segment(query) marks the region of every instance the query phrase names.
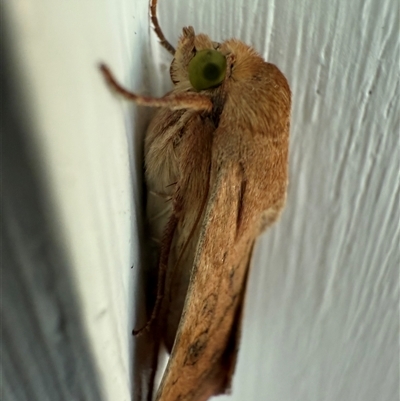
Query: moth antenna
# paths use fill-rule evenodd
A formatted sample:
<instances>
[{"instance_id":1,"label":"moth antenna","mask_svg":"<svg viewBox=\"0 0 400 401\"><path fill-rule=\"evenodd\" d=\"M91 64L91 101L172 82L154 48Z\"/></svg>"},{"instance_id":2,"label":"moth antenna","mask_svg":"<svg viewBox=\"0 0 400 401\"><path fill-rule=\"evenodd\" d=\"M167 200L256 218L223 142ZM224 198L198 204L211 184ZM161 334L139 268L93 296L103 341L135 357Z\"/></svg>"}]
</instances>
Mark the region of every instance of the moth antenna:
<instances>
[{"instance_id":1,"label":"moth antenna","mask_svg":"<svg viewBox=\"0 0 400 401\"><path fill-rule=\"evenodd\" d=\"M157 6L158 0L150 0L150 15L154 30L156 34L159 39L161 44L170 54L174 55L175 53L175 49L165 37L159 24L157 14Z\"/></svg>"},{"instance_id":2,"label":"moth antenna","mask_svg":"<svg viewBox=\"0 0 400 401\"><path fill-rule=\"evenodd\" d=\"M168 258L172 242L173 237L173 233L176 227L178 220L174 214L171 216L164 234L164 238L163 245L161 250L157 284L157 294L155 304L153 308L152 313L149 319L143 327L139 329L131 331L134 336L142 335L145 331L149 330L152 324L156 318L159 312L164 294L165 286L165 281L168 262Z\"/></svg>"},{"instance_id":3,"label":"moth antenna","mask_svg":"<svg viewBox=\"0 0 400 401\"><path fill-rule=\"evenodd\" d=\"M99 68L108 84L118 93L127 99L135 102L139 105L150 107L165 107L173 110L188 109L206 111L211 111L213 106L211 99L203 94L191 92L181 93L170 93L160 98L139 95L129 91L119 84L108 67L104 64L100 64Z\"/></svg>"}]
</instances>

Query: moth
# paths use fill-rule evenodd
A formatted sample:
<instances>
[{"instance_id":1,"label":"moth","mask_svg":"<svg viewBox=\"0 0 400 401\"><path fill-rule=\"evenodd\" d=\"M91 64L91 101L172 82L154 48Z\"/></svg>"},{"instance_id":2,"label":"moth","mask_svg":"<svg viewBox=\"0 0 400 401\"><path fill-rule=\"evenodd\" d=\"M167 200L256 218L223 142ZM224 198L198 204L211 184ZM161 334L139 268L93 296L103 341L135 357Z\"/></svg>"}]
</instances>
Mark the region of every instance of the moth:
<instances>
[{"instance_id":1,"label":"moth","mask_svg":"<svg viewBox=\"0 0 400 401\"><path fill-rule=\"evenodd\" d=\"M160 98L142 96L126 90L116 80L108 67L102 63L100 67L106 80L116 92L140 105L159 108L151 122L145 138L145 178L147 189L147 201L146 212L152 240L159 250L157 296L151 317L142 331L150 332L157 345L163 343L171 355L156 395L156 401L203 401L229 390L237 357L247 279L253 247L257 236L278 218L285 203L288 181L288 155L291 94L287 80L276 66L267 62L251 47L236 39L230 39L220 43L214 42L206 34L195 34L193 27L184 27L176 49L167 41L159 25L156 12L157 0L150 0L150 13L154 28L162 46L173 55L170 74L174 87L171 92ZM154 361L150 382L152 386L156 367Z\"/></svg>"}]
</instances>

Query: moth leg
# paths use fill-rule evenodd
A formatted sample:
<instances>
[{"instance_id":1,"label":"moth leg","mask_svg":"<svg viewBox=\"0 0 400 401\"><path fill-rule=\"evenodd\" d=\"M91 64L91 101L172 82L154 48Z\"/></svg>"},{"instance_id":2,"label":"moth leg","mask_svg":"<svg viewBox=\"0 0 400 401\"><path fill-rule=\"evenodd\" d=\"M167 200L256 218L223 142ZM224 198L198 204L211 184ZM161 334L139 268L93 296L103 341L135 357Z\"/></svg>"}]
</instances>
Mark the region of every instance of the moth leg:
<instances>
[{"instance_id":1,"label":"moth leg","mask_svg":"<svg viewBox=\"0 0 400 401\"><path fill-rule=\"evenodd\" d=\"M173 55L175 54L175 49L167 40L164 35L158 21L157 12L157 6L158 0L151 0L150 5L150 15L154 30L156 34L160 41L160 43L167 51Z\"/></svg>"},{"instance_id":2,"label":"moth leg","mask_svg":"<svg viewBox=\"0 0 400 401\"><path fill-rule=\"evenodd\" d=\"M108 84L118 93L125 97L126 99L131 100L140 105L152 107L165 107L174 110L185 109L189 109L203 111L211 111L213 106L210 98L204 95L192 92L180 93L171 93L159 98L138 95L125 89L122 85L119 84L108 67L104 64L100 64L99 68Z\"/></svg>"},{"instance_id":3,"label":"moth leg","mask_svg":"<svg viewBox=\"0 0 400 401\"><path fill-rule=\"evenodd\" d=\"M161 307L161 303L164 296L165 288L165 281L169 254L174 234L178 221L176 216L172 215L168 223L163 237L161 251L160 255L158 275L157 286L157 293L155 302L152 313L149 319L144 326L139 329L131 331L134 336L140 335L149 330L156 319L159 313Z\"/></svg>"}]
</instances>

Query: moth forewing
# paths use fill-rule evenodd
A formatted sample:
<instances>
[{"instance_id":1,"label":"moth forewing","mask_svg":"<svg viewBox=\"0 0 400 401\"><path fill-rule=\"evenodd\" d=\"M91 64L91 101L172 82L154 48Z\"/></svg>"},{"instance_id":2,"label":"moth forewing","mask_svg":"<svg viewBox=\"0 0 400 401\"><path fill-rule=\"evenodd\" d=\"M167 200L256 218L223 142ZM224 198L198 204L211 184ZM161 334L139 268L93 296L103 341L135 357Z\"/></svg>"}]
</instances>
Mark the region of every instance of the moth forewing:
<instances>
[{"instance_id":1,"label":"moth forewing","mask_svg":"<svg viewBox=\"0 0 400 401\"><path fill-rule=\"evenodd\" d=\"M229 388L235 364L239 340L243 301L253 245L260 232L277 219L285 201L288 178L288 146L291 97L287 81L277 67L264 61L252 48L234 38L217 44L204 34L195 35L193 27L184 28L175 52L162 33L156 17L156 0L150 0L153 25L162 45L175 56L170 68L174 89L162 98L144 97L130 92L118 84L107 67L103 65L102 71L110 85L125 97L142 105L160 107L149 127L145 141L145 174L148 193L147 212L151 240L159 246L157 296L153 313L145 327L157 342L163 342L171 354L156 397L157 401L204 401L213 395L224 393ZM153 381L156 368L155 364L149 382Z\"/></svg>"},{"instance_id":2,"label":"moth forewing","mask_svg":"<svg viewBox=\"0 0 400 401\"><path fill-rule=\"evenodd\" d=\"M245 279L253 241L248 232L239 238L236 237L237 214L231 210L237 210L240 186L240 173L236 174L234 170L222 171L212 188L202 226L185 304L184 311L170 359L157 399L162 400L205 400L212 395L224 392L230 381L229 373L236 356L236 343L240 322L238 318L245 288ZM230 189L235 187L237 194Z\"/></svg>"}]
</instances>

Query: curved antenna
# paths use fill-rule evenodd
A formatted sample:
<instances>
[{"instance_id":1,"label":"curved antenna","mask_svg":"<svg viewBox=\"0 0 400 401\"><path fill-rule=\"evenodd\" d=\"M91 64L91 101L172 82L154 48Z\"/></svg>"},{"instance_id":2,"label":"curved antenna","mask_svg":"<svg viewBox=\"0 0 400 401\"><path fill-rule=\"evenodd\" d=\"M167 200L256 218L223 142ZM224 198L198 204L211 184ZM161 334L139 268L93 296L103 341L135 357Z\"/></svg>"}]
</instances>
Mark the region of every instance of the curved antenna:
<instances>
[{"instance_id":1,"label":"curved antenna","mask_svg":"<svg viewBox=\"0 0 400 401\"><path fill-rule=\"evenodd\" d=\"M158 0L150 0L150 15L154 30L156 34L159 39L161 44L167 51L173 55L175 54L175 49L168 41L165 37L159 24L157 14L157 6Z\"/></svg>"}]
</instances>

